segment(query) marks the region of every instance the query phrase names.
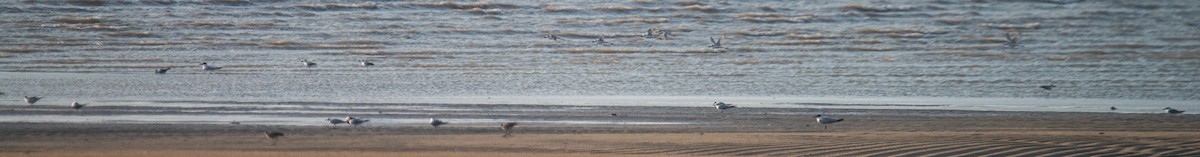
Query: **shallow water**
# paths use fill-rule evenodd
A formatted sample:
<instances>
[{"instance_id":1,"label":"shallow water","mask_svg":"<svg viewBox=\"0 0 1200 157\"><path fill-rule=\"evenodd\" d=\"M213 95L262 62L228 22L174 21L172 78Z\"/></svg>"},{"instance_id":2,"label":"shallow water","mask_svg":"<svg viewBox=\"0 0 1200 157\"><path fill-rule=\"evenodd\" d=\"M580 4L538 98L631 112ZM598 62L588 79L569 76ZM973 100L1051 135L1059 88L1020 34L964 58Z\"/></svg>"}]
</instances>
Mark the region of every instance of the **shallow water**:
<instances>
[{"instance_id":1,"label":"shallow water","mask_svg":"<svg viewBox=\"0 0 1200 157\"><path fill-rule=\"evenodd\" d=\"M46 96L45 104L62 104L77 101L107 105L105 101L143 102L190 101L388 103L466 103L574 105L627 105L704 106L715 100L755 107L947 109L1082 112L1105 112L1109 106L1119 106L1124 113L1154 113L1164 107L1200 111L1200 44L1198 1L1082 1L1060 0L1007 1L739 1L717 2L673 1L525 1L441 2L344 1L336 3L304 1L108 1L97 3L26 1L0 1L0 90L4 105L21 105L20 95ZM638 36L650 28L671 30L675 36L666 41ZM1004 32L1020 32L1022 47L1004 47ZM709 37L722 37L724 49L707 48ZM199 70L200 61L225 67L216 71ZM371 67L358 66L357 60L371 60L378 65ZM168 74L152 74L158 67L174 67ZM541 37L551 33L566 38L558 42ZM611 44L596 44L589 41L602 36ZM1036 87L1048 84L1059 86L1050 92ZM302 67L301 60L317 62L315 67Z\"/></svg>"}]
</instances>

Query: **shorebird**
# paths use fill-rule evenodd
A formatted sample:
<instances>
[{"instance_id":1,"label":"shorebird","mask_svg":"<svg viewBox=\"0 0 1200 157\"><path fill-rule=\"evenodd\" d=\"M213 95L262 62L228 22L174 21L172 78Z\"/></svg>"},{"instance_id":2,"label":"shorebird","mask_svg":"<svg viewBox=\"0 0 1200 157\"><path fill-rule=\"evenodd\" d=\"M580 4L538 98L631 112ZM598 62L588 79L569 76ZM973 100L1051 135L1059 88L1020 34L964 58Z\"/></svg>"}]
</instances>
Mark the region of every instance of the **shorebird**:
<instances>
[{"instance_id":1,"label":"shorebird","mask_svg":"<svg viewBox=\"0 0 1200 157\"><path fill-rule=\"evenodd\" d=\"M670 36L674 36L673 35L670 30L659 30L658 32L659 34L658 39L665 40L669 40Z\"/></svg>"},{"instance_id":2,"label":"shorebird","mask_svg":"<svg viewBox=\"0 0 1200 157\"><path fill-rule=\"evenodd\" d=\"M556 40L561 39L557 36L552 34L545 36L545 38L551 39L555 41L558 41Z\"/></svg>"},{"instance_id":3,"label":"shorebird","mask_svg":"<svg viewBox=\"0 0 1200 157\"><path fill-rule=\"evenodd\" d=\"M1169 107L1163 109L1166 113L1173 114L1180 114L1186 111L1181 110L1173 109Z\"/></svg>"},{"instance_id":4,"label":"shorebird","mask_svg":"<svg viewBox=\"0 0 1200 157\"><path fill-rule=\"evenodd\" d=\"M272 141L272 145L273 147L276 143L278 138L284 136L284 133L278 132L273 132L265 131L264 133L266 137Z\"/></svg>"},{"instance_id":5,"label":"shorebird","mask_svg":"<svg viewBox=\"0 0 1200 157\"><path fill-rule=\"evenodd\" d=\"M360 64L365 67L367 66L371 66L375 65L374 63L364 60L360 60Z\"/></svg>"},{"instance_id":6,"label":"shorebird","mask_svg":"<svg viewBox=\"0 0 1200 157\"><path fill-rule=\"evenodd\" d=\"M317 65L316 63L310 62L306 60L303 60L302 63L307 67L312 67Z\"/></svg>"},{"instance_id":7,"label":"shorebird","mask_svg":"<svg viewBox=\"0 0 1200 157\"><path fill-rule=\"evenodd\" d=\"M505 131L505 134L501 137L505 137L506 138L511 136L512 128L516 126L518 124L515 122L509 122L507 123L503 123L500 125L500 129L503 131Z\"/></svg>"},{"instance_id":8,"label":"shorebird","mask_svg":"<svg viewBox=\"0 0 1200 157\"><path fill-rule=\"evenodd\" d=\"M1056 87L1055 85L1051 84L1050 85L1046 85L1040 86L1038 87L1048 91L1051 90Z\"/></svg>"},{"instance_id":9,"label":"shorebird","mask_svg":"<svg viewBox=\"0 0 1200 157\"><path fill-rule=\"evenodd\" d=\"M721 39L722 41L723 35L721 38L717 38L715 39L712 37L710 37L710 42L713 44L708 47L716 49L723 48L720 44L721 44Z\"/></svg>"},{"instance_id":10,"label":"shorebird","mask_svg":"<svg viewBox=\"0 0 1200 157\"><path fill-rule=\"evenodd\" d=\"M737 108L734 105L721 102L715 102L711 105L722 112L723 114L724 110L728 109Z\"/></svg>"},{"instance_id":11,"label":"shorebird","mask_svg":"<svg viewBox=\"0 0 1200 157\"><path fill-rule=\"evenodd\" d=\"M1114 106L1109 108L1111 109L1110 110L1114 111L1118 109Z\"/></svg>"},{"instance_id":12,"label":"shorebird","mask_svg":"<svg viewBox=\"0 0 1200 157\"><path fill-rule=\"evenodd\" d=\"M348 123L349 122L354 119L358 119L357 118L350 116L348 116L344 118L343 121Z\"/></svg>"},{"instance_id":13,"label":"shorebird","mask_svg":"<svg viewBox=\"0 0 1200 157\"><path fill-rule=\"evenodd\" d=\"M43 98L41 97L36 97L24 96L24 101L30 106L31 106L39 100Z\"/></svg>"},{"instance_id":14,"label":"shorebird","mask_svg":"<svg viewBox=\"0 0 1200 157\"><path fill-rule=\"evenodd\" d=\"M204 62L200 64L202 69L205 70L217 70L222 69L222 67L216 66L211 66L209 65L205 62Z\"/></svg>"},{"instance_id":15,"label":"shorebird","mask_svg":"<svg viewBox=\"0 0 1200 157\"><path fill-rule=\"evenodd\" d=\"M836 118L826 117L822 115L817 115L812 117L815 118L816 121L824 126L824 129L828 129L828 126L826 125L838 122L845 120L841 118Z\"/></svg>"},{"instance_id":16,"label":"shorebird","mask_svg":"<svg viewBox=\"0 0 1200 157\"><path fill-rule=\"evenodd\" d=\"M83 107L87 105L86 104L82 104L77 102L73 102L70 106L72 108L76 110L77 111Z\"/></svg>"},{"instance_id":17,"label":"shorebird","mask_svg":"<svg viewBox=\"0 0 1200 157\"><path fill-rule=\"evenodd\" d=\"M657 35L654 34L654 29L652 28L647 30L646 34L642 35L645 38L655 38Z\"/></svg>"},{"instance_id":18,"label":"shorebird","mask_svg":"<svg viewBox=\"0 0 1200 157\"><path fill-rule=\"evenodd\" d=\"M1013 32L1009 32L1005 34L1007 42L1004 45L1011 47L1016 47L1020 46L1020 32L1016 32L1015 36Z\"/></svg>"},{"instance_id":19,"label":"shorebird","mask_svg":"<svg viewBox=\"0 0 1200 157\"><path fill-rule=\"evenodd\" d=\"M605 41L603 37L604 36L600 36L597 40L593 41L594 43L601 44L606 44L609 43Z\"/></svg>"},{"instance_id":20,"label":"shorebird","mask_svg":"<svg viewBox=\"0 0 1200 157\"><path fill-rule=\"evenodd\" d=\"M358 127L359 125L370 121L371 120L363 119L359 119L355 118L345 122L348 123L354 126L354 127Z\"/></svg>"},{"instance_id":21,"label":"shorebird","mask_svg":"<svg viewBox=\"0 0 1200 157\"><path fill-rule=\"evenodd\" d=\"M430 121L430 125L431 125L436 128L440 126L441 125L449 124L450 123L446 122L433 118L431 118Z\"/></svg>"},{"instance_id":22,"label":"shorebird","mask_svg":"<svg viewBox=\"0 0 1200 157\"><path fill-rule=\"evenodd\" d=\"M160 68L155 71L156 74L165 74L169 69L170 71L171 67L163 67L165 68Z\"/></svg>"},{"instance_id":23,"label":"shorebird","mask_svg":"<svg viewBox=\"0 0 1200 157\"><path fill-rule=\"evenodd\" d=\"M328 118L325 120L332 124L336 126L337 126L337 124L345 123L347 122L341 119Z\"/></svg>"}]
</instances>

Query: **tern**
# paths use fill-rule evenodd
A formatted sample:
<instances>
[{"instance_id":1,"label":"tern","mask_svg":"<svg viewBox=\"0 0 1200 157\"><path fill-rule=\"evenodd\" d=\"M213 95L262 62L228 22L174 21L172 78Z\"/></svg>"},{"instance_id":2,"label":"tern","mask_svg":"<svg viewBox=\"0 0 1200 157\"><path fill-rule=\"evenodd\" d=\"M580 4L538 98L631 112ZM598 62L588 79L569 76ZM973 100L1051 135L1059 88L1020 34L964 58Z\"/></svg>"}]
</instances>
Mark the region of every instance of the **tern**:
<instances>
[{"instance_id":1,"label":"tern","mask_svg":"<svg viewBox=\"0 0 1200 157\"><path fill-rule=\"evenodd\" d=\"M715 102L711 105L722 112L723 114L724 110L728 109L737 108L734 105L721 102Z\"/></svg>"},{"instance_id":2,"label":"tern","mask_svg":"<svg viewBox=\"0 0 1200 157\"><path fill-rule=\"evenodd\" d=\"M317 65L316 63L310 62L306 60L303 60L302 63L307 67L312 67Z\"/></svg>"},{"instance_id":3,"label":"tern","mask_svg":"<svg viewBox=\"0 0 1200 157\"><path fill-rule=\"evenodd\" d=\"M826 117L822 115L817 115L812 117L815 118L816 121L824 126L824 129L828 129L828 124L830 124L842 121L845 119L839 118Z\"/></svg>"},{"instance_id":4,"label":"tern","mask_svg":"<svg viewBox=\"0 0 1200 157\"><path fill-rule=\"evenodd\" d=\"M360 64L365 67L367 66L371 66L375 65L374 63L364 60L360 60Z\"/></svg>"},{"instance_id":5,"label":"tern","mask_svg":"<svg viewBox=\"0 0 1200 157\"><path fill-rule=\"evenodd\" d=\"M209 70L209 71L213 70L217 70L222 69L222 67L216 66L211 66L209 65L205 62L204 62L200 64L202 69L205 70Z\"/></svg>"},{"instance_id":6,"label":"tern","mask_svg":"<svg viewBox=\"0 0 1200 157\"><path fill-rule=\"evenodd\" d=\"M39 100L43 98L41 97L36 97L24 96L24 101L30 106L31 106Z\"/></svg>"},{"instance_id":7,"label":"tern","mask_svg":"<svg viewBox=\"0 0 1200 157\"><path fill-rule=\"evenodd\" d=\"M717 38L715 39L712 37L710 37L710 42L713 44L708 47L716 49L723 48L721 45L721 41L723 37L723 35L721 38Z\"/></svg>"},{"instance_id":8,"label":"tern","mask_svg":"<svg viewBox=\"0 0 1200 157\"><path fill-rule=\"evenodd\" d=\"M441 125L449 124L450 123L439 120L435 118L431 118L430 121L430 125L431 125L436 128L440 126Z\"/></svg>"},{"instance_id":9,"label":"tern","mask_svg":"<svg viewBox=\"0 0 1200 157\"><path fill-rule=\"evenodd\" d=\"M72 108L76 110L77 111L83 107L87 105L86 104L82 104L77 102L73 102L70 106Z\"/></svg>"},{"instance_id":10,"label":"tern","mask_svg":"<svg viewBox=\"0 0 1200 157\"><path fill-rule=\"evenodd\" d=\"M155 71L156 74L165 74L169 69L170 71L171 67L163 67L165 68L160 68Z\"/></svg>"},{"instance_id":11,"label":"tern","mask_svg":"<svg viewBox=\"0 0 1200 157\"><path fill-rule=\"evenodd\" d=\"M1173 109L1169 107L1163 109L1166 113L1173 114L1180 114L1186 111L1181 110Z\"/></svg>"},{"instance_id":12,"label":"tern","mask_svg":"<svg viewBox=\"0 0 1200 157\"><path fill-rule=\"evenodd\" d=\"M356 119L352 119L348 121L346 121L346 122L354 126L354 127L358 127L359 125L370 121L371 120L364 119L360 119L354 118Z\"/></svg>"}]
</instances>

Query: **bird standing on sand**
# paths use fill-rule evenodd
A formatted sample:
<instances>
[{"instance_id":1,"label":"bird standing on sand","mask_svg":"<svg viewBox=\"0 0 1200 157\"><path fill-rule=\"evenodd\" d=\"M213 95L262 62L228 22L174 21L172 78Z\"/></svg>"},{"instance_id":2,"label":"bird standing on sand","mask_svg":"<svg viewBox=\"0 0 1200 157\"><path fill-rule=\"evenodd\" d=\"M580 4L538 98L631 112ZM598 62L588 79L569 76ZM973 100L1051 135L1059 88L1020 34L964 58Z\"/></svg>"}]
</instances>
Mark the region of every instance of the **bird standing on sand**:
<instances>
[{"instance_id":1,"label":"bird standing on sand","mask_svg":"<svg viewBox=\"0 0 1200 157\"><path fill-rule=\"evenodd\" d=\"M505 137L506 138L511 136L511 134L513 127L514 127L518 124L515 122L507 122L509 123L504 123L500 125L500 129L503 131L505 131L505 134L501 137Z\"/></svg>"},{"instance_id":2,"label":"bird standing on sand","mask_svg":"<svg viewBox=\"0 0 1200 157\"><path fill-rule=\"evenodd\" d=\"M156 74L165 74L169 69L170 71L171 67L163 67L165 68L160 68L155 71Z\"/></svg>"},{"instance_id":3,"label":"bird standing on sand","mask_svg":"<svg viewBox=\"0 0 1200 157\"><path fill-rule=\"evenodd\" d=\"M202 69L205 70L209 70L209 71L222 69L222 67L216 66L211 66L209 65L205 62L204 62L200 64Z\"/></svg>"},{"instance_id":4,"label":"bird standing on sand","mask_svg":"<svg viewBox=\"0 0 1200 157\"><path fill-rule=\"evenodd\" d=\"M721 38L717 38L715 39L712 37L710 37L710 42L713 44L708 47L716 49L723 48L721 45L721 41L723 37L723 35Z\"/></svg>"},{"instance_id":5,"label":"bird standing on sand","mask_svg":"<svg viewBox=\"0 0 1200 157\"><path fill-rule=\"evenodd\" d=\"M830 124L838 122L845 120L841 118L835 118L837 119L830 117L826 117L822 115L817 115L812 117L815 118L816 121L824 126L824 129L828 129L828 124Z\"/></svg>"},{"instance_id":6,"label":"bird standing on sand","mask_svg":"<svg viewBox=\"0 0 1200 157\"><path fill-rule=\"evenodd\" d=\"M43 98L39 97L36 97L24 96L24 101L30 106L31 106L39 100Z\"/></svg>"},{"instance_id":7,"label":"bird standing on sand","mask_svg":"<svg viewBox=\"0 0 1200 157\"><path fill-rule=\"evenodd\" d=\"M345 122L348 123L354 126L354 127L358 127L359 125L370 121L371 120L364 119L360 119L354 118L349 120Z\"/></svg>"},{"instance_id":8,"label":"bird standing on sand","mask_svg":"<svg viewBox=\"0 0 1200 157\"><path fill-rule=\"evenodd\" d=\"M1166 113L1173 114L1180 114L1186 111L1181 110L1173 109L1169 107L1163 109Z\"/></svg>"},{"instance_id":9,"label":"bird standing on sand","mask_svg":"<svg viewBox=\"0 0 1200 157\"><path fill-rule=\"evenodd\" d=\"M336 127L337 125L342 123L346 123L347 122L341 119L328 118L325 120L332 124Z\"/></svg>"},{"instance_id":10,"label":"bird standing on sand","mask_svg":"<svg viewBox=\"0 0 1200 157\"><path fill-rule=\"evenodd\" d=\"M273 132L265 131L264 133L266 137L272 141L272 146L276 145L277 139L280 137L284 136L284 133L277 132Z\"/></svg>"},{"instance_id":11,"label":"bird standing on sand","mask_svg":"<svg viewBox=\"0 0 1200 157\"><path fill-rule=\"evenodd\" d=\"M365 67L376 65L374 63L364 60L360 60L360 64Z\"/></svg>"},{"instance_id":12,"label":"bird standing on sand","mask_svg":"<svg viewBox=\"0 0 1200 157\"><path fill-rule=\"evenodd\" d=\"M713 106L721 112L723 113L726 109L730 109L735 108L737 107L732 104L729 104L721 102L715 102L711 105Z\"/></svg>"},{"instance_id":13,"label":"bird standing on sand","mask_svg":"<svg viewBox=\"0 0 1200 157\"><path fill-rule=\"evenodd\" d=\"M439 120L435 118L431 118L430 121L430 125L431 125L436 128L440 126L441 125L449 124L450 123Z\"/></svg>"},{"instance_id":14,"label":"bird standing on sand","mask_svg":"<svg viewBox=\"0 0 1200 157\"><path fill-rule=\"evenodd\" d=\"M76 110L77 111L83 107L87 105L86 104L82 104L77 102L73 102L70 106L72 108Z\"/></svg>"},{"instance_id":15,"label":"bird standing on sand","mask_svg":"<svg viewBox=\"0 0 1200 157\"><path fill-rule=\"evenodd\" d=\"M307 67L312 67L317 65L316 63L310 62L306 60L303 60L302 63Z\"/></svg>"}]
</instances>

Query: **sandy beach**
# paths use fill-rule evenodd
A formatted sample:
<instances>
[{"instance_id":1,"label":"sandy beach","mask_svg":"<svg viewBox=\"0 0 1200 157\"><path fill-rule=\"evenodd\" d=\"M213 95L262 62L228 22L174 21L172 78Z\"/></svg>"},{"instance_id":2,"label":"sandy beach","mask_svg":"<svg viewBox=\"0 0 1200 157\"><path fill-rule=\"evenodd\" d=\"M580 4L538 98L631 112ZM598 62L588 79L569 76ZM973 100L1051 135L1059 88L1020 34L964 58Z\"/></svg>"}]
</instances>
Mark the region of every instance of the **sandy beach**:
<instances>
[{"instance_id":1,"label":"sandy beach","mask_svg":"<svg viewBox=\"0 0 1200 157\"><path fill-rule=\"evenodd\" d=\"M654 121L697 120L684 124L622 124L618 122L602 124L520 123L510 138L504 138L496 123L457 122L437 128L424 124L365 124L361 127L334 126L314 118L313 125L199 124L111 123L0 123L0 156L397 156L723 156L1193 156L1200 155L1200 115L1043 112L1005 112L937 110L822 110L795 108L739 108L720 113L710 108L688 107L623 107L619 110L607 110L618 115L590 110L545 112L558 106L468 105L483 108L517 108L531 111L513 111L491 116L532 115L548 119L572 119L584 121ZM843 113L834 115L846 119L824 130L810 118L814 112ZM268 130L286 133L273 147L262 132ZM371 115L378 120L406 115ZM87 114L110 114L103 111Z\"/></svg>"}]
</instances>

